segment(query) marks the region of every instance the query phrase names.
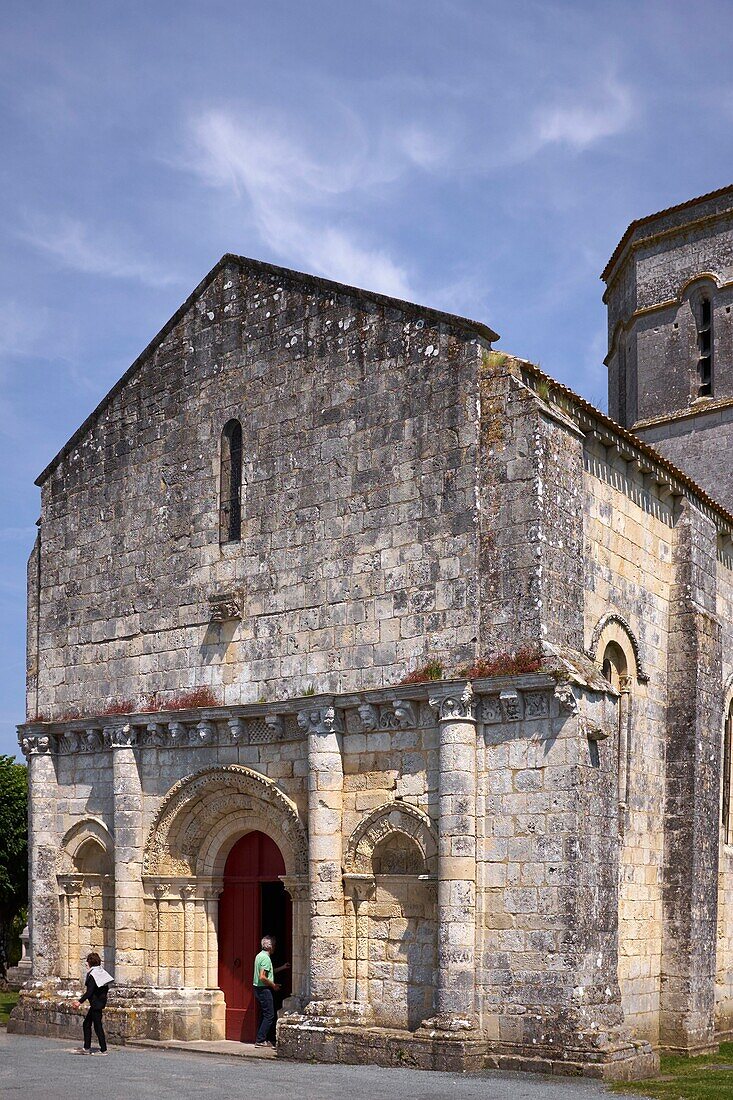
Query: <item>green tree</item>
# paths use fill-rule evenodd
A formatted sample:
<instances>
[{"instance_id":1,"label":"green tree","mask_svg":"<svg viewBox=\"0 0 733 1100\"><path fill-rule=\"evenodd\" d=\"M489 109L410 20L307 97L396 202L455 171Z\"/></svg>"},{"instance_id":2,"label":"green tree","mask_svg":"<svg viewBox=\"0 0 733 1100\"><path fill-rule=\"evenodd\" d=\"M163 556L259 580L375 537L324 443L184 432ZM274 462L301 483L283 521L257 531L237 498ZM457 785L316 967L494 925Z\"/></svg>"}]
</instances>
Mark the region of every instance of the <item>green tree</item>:
<instances>
[{"instance_id":1,"label":"green tree","mask_svg":"<svg viewBox=\"0 0 733 1100\"><path fill-rule=\"evenodd\" d=\"M14 934L14 923L27 903L28 895L27 810L27 768L9 756L0 754L0 976L4 976L8 963L11 940Z\"/></svg>"}]
</instances>

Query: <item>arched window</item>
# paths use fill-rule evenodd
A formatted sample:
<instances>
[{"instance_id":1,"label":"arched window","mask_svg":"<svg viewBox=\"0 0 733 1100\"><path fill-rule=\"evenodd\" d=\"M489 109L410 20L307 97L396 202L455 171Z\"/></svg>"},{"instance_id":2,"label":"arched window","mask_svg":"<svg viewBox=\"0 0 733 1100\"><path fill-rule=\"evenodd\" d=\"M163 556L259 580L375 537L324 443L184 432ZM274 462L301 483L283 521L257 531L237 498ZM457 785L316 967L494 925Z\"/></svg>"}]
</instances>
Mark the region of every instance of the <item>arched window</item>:
<instances>
[{"instance_id":1,"label":"arched window","mask_svg":"<svg viewBox=\"0 0 733 1100\"><path fill-rule=\"evenodd\" d=\"M732 769L733 765L733 699L731 699L726 717L723 748L722 781L722 824L723 840L725 844L733 844L733 833L731 817L731 787L733 783Z\"/></svg>"},{"instance_id":2,"label":"arched window","mask_svg":"<svg viewBox=\"0 0 733 1100\"><path fill-rule=\"evenodd\" d=\"M626 656L618 642L610 641L605 647L602 665L604 677L619 693L618 720L618 793L620 810L625 811L628 803L629 777L629 763L631 752L631 712L632 708L631 683Z\"/></svg>"},{"instance_id":3,"label":"arched window","mask_svg":"<svg viewBox=\"0 0 733 1100\"><path fill-rule=\"evenodd\" d=\"M712 394L713 386L713 328L712 305L710 297L704 296L699 299L697 318L697 329L699 356L698 363L699 386L698 391L699 396L708 396Z\"/></svg>"},{"instance_id":4,"label":"arched window","mask_svg":"<svg viewBox=\"0 0 733 1100\"><path fill-rule=\"evenodd\" d=\"M225 426L222 433L221 446L220 490L220 543L241 541L242 446L242 428L239 420L231 419Z\"/></svg>"}]
</instances>

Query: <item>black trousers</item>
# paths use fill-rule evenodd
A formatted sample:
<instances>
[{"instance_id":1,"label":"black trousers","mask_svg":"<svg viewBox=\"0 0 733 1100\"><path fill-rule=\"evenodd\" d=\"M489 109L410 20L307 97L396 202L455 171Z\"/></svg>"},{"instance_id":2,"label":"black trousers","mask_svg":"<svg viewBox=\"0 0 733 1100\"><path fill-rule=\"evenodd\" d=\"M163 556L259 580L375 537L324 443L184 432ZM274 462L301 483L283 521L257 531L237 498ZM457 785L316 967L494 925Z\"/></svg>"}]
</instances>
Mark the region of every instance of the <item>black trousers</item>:
<instances>
[{"instance_id":1,"label":"black trousers","mask_svg":"<svg viewBox=\"0 0 733 1100\"><path fill-rule=\"evenodd\" d=\"M91 1039L92 1025L99 1042L99 1047L102 1052L106 1051L107 1047L106 1039L102 1022L102 1017L103 1009L90 1008L85 1017L83 1023L84 1048L88 1050L91 1048Z\"/></svg>"},{"instance_id":2,"label":"black trousers","mask_svg":"<svg viewBox=\"0 0 733 1100\"><path fill-rule=\"evenodd\" d=\"M254 987L254 991L261 1013L261 1019L256 1038L256 1043L264 1042L270 1037L270 1033L274 1023L275 1015L273 993L268 987Z\"/></svg>"}]
</instances>

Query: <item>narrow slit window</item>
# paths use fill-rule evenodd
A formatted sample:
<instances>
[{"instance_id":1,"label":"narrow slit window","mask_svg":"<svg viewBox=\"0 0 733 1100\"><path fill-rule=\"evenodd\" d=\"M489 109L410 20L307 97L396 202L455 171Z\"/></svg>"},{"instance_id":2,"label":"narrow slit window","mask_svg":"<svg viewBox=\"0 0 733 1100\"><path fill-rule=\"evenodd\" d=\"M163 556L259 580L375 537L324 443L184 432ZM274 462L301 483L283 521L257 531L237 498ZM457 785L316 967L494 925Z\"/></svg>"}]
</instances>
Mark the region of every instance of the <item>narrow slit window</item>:
<instances>
[{"instance_id":1,"label":"narrow slit window","mask_svg":"<svg viewBox=\"0 0 733 1100\"><path fill-rule=\"evenodd\" d=\"M621 425L627 426L627 406L628 402L627 391L627 373L626 350L622 341L619 347L619 382L618 386L619 400L619 413L618 420Z\"/></svg>"},{"instance_id":2,"label":"narrow slit window","mask_svg":"<svg viewBox=\"0 0 733 1100\"><path fill-rule=\"evenodd\" d=\"M239 420L231 419L225 426L222 433L221 448L220 497L220 543L241 541L242 449L242 428Z\"/></svg>"},{"instance_id":3,"label":"narrow slit window","mask_svg":"<svg viewBox=\"0 0 733 1100\"><path fill-rule=\"evenodd\" d=\"M699 397L712 395L713 349L712 306L710 298L705 297L700 300L699 311L698 338L699 357L698 364L699 385L698 392Z\"/></svg>"}]
</instances>

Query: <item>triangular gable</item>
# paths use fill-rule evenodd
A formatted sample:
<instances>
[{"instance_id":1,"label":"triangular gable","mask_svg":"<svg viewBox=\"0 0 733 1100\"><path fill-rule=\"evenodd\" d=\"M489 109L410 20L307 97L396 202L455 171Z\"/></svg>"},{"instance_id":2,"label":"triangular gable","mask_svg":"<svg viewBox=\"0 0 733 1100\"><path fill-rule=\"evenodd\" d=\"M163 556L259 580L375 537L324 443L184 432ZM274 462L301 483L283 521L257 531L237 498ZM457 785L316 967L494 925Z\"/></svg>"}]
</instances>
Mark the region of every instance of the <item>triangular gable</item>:
<instances>
[{"instance_id":1,"label":"triangular gable","mask_svg":"<svg viewBox=\"0 0 733 1100\"><path fill-rule=\"evenodd\" d=\"M89 431L113 399L137 373L225 267L235 265L261 275L270 275L303 285L333 295L346 295L366 302L379 304L405 313L445 324L455 330L471 333L490 344L499 336L486 325L463 317L320 277L233 254L225 254L210 271L115 384L40 474L35 483L40 487L63 459Z\"/></svg>"}]
</instances>

